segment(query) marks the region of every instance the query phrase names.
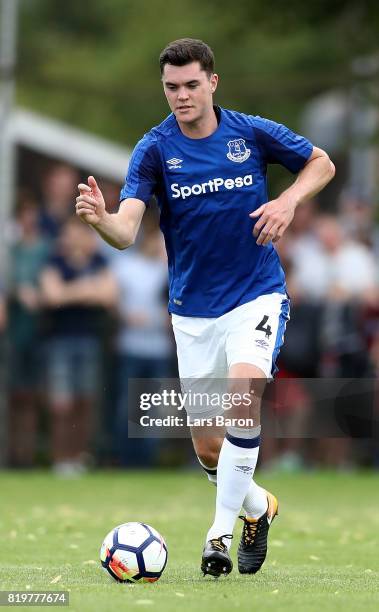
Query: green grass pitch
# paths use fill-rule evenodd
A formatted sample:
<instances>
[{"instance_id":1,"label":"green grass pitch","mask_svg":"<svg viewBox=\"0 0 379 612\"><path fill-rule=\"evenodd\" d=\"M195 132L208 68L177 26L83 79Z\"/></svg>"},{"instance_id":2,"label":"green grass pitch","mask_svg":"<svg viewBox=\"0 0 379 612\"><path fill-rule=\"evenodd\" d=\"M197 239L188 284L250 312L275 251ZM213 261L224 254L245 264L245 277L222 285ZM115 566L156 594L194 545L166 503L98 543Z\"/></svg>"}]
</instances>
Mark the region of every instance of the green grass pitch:
<instances>
[{"instance_id":1,"label":"green grass pitch","mask_svg":"<svg viewBox=\"0 0 379 612\"><path fill-rule=\"evenodd\" d=\"M76 480L59 480L47 473L21 473L1 472L0 477L0 589L5 590L69 589L71 611L86 612L119 610L190 611L216 610L220 612L233 610L296 611L378 611L379 606L379 479L376 473L352 474L315 473L296 475L258 475L257 480L279 496L280 513L270 531L269 554L262 571L255 576L242 576L235 570L229 576L215 580L210 577L203 578L199 568L203 539L213 514L215 489L199 471L153 472L98 472ZM106 533L119 523L136 520L150 523L166 537L169 553L168 564L162 578L155 584L124 585L113 582L99 566L99 548ZM237 523L232 553L235 562L241 525Z\"/></svg>"}]
</instances>

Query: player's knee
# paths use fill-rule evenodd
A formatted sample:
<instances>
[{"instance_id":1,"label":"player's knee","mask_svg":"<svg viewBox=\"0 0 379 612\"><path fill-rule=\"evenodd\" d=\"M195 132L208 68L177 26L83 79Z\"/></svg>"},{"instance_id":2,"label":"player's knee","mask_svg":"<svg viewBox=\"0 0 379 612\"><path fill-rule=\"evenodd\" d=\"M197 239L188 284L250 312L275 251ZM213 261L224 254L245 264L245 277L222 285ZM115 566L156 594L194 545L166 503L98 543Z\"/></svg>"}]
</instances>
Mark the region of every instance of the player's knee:
<instances>
[{"instance_id":1,"label":"player's knee","mask_svg":"<svg viewBox=\"0 0 379 612\"><path fill-rule=\"evenodd\" d=\"M257 417L257 411L259 412L261 400L266 383L266 378L260 375L260 371L253 366L249 366L250 369L245 369L243 378L242 374L242 370L235 369L235 373L240 376L232 378L228 381L228 390L230 401L231 416L245 418L248 416L253 416Z\"/></svg>"},{"instance_id":2,"label":"player's knee","mask_svg":"<svg viewBox=\"0 0 379 612\"><path fill-rule=\"evenodd\" d=\"M219 450L214 448L207 448L205 447L197 450L197 455L202 465L207 467L212 468L217 466L219 454Z\"/></svg>"}]
</instances>

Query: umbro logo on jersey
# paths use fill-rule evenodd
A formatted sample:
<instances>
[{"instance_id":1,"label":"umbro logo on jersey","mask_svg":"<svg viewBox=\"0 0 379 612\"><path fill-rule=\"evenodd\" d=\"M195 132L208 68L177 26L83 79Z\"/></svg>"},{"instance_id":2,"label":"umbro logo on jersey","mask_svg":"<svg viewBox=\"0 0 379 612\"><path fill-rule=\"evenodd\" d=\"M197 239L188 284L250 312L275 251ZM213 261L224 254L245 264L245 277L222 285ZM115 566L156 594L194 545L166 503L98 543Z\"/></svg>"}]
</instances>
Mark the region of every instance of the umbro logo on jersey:
<instances>
[{"instance_id":1,"label":"umbro logo on jersey","mask_svg":"<svg viewBox=\"0 0 379 612\"><path fill-rule=\"evenodd\" d=\"M182 167L181 164L183 161L184 160L176 158L172 158L166 161L167 165L168 163L168 168L171 169L181 168Z\"/></svg>"},{"instance_id":2,"label":"umbro logo on jersey","mask_svg":"<svg viewBox=\"0 0 379 612\"><path fill-rule=\"evenodd\" d=\"M228 142L227 145L229 149L227 156L228 159L234 162L241 163L248 159L251 154L251 150L246 148L245 139L236 139Z\"/></svg>"}]
</instances>

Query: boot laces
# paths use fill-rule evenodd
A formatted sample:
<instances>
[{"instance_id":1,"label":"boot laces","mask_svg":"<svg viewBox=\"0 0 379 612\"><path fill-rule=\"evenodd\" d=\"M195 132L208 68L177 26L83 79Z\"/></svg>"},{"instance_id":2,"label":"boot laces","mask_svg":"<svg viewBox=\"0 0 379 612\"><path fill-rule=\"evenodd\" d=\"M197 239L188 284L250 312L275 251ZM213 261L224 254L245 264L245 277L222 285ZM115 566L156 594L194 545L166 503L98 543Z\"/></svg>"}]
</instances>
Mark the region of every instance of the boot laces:
<instances>
[{"instance_id":1,"label":"boot laces","mask_svg":"<svg viewBox=\"0 0 379 612\"><path fill-rule=\"evenodd\" d=\"M238 518L241 518L244 522L243 536L244 542L246 545L250 545L254 543L258 527L258 520L253 522L247 521L245 516L241 516Z\"/></svg>"},{"instance_id":2,"label":"boot laces","mask_svg":"<svg viewBox=\"0 0 379 612\"><path fill-rule=\"evenodd\" d=\"M230 534L226 534L221 536L220 537L211 539L210 541L214 549L224 552L226 548L226 546L222 540L224 538L228 539L232 539L234 537Z\"/></svg>"}]
</instances>

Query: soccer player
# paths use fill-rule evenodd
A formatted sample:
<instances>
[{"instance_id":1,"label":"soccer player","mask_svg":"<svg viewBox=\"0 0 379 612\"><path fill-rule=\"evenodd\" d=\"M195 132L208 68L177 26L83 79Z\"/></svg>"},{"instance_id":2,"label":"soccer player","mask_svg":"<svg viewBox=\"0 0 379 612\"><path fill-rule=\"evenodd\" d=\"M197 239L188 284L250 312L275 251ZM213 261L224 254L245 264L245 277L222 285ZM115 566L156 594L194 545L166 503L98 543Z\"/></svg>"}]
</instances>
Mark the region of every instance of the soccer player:
<instances>
[{"instance_id":1,"label":"soccer player","mask_svg":"<svg viewBox=\"0 0 379 612\"><path fill-rule=\"evenodd\" d=\"M168 44L159 57L164 92L172 112L164 121L145 135L137 144L132 155L117 214L107 214L103 197L94 177L88 177L88 184L80 184L76 207L77 214L115 248L125 249L134 243L146 206L153 194L157 197L161 215L160 224L166 243L169 273L169 306L177 347L180 380L228 379L231 393L249 398L240 405L233 399L234 414L241 418L225 428L215 428L212 435L202 435L198 428L191 428L195 451L210 480L217 484L215 519L207 534L201 565L202 571L217 577L232 570L229 548L235 523L242 505L244 510L242 535L238 551L239 572L255 574L266 558L268 530L278 510L278 500L253 481L260 441L260 400L265 382L272 377L289 315L289 305L283 272L273 243L280 239L293 218L296 206L314 196L333 178L335 169L327 154L284 126L266 119L221 108L212 104L219 77L214 71L214 57L209 45L194 39L181 39ZM293 184L276 199L268 201L266 181L267 165L271 163L279 163L298 176ZM202 411L186 406L190 416L215 417L221 408L207 407Z\"/></svg>"}]
</instances>

